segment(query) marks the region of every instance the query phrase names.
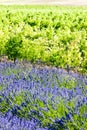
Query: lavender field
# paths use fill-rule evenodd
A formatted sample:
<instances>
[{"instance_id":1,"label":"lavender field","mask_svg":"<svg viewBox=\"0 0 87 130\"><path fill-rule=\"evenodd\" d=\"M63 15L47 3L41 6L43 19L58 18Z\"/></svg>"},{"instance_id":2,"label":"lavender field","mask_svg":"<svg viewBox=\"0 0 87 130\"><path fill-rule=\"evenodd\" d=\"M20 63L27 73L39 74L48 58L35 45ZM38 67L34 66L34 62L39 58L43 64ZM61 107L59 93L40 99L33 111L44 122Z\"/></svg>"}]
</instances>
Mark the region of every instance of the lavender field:
<instances>
[{"instance_id":1,"label":"lavender field","mask_svg":"<svg viewBox=\"0 0 87 130\"><path fill-rule=\"evenodd\" d=\"M0 130L87 130L87 80L86 76L79 75L78 73L68 72L62 69L52 68L33 66L29 64L25 65L18 63L14 64L11 62L8 63L2 62L0 64Z\"/></svg>"},{"instance_id":2,"label":"lavender field","mask_svg":"<svg viewBox=\"0 0 87 130\"><path fill-rule=\"evenodd\" d=\"M27 0L24 2L21 1L23 5L6 5L9 4L18 4L17 2L5 0L4 5L0 5L0 130L87 130L87 10L86 6L77 7L65 6L54 6L24 5L29 4ZM77 3L81 0L77 0L76 5L82 5L82 2L79 4ZM83 5L86 5L86 0L84 0ZM35 4L35 1L33 0L31 4ZM4 3L0 0L0 4ZM50 2L49 0L48 4L51 5ZM43 2L37 4L44 4ZM48 0L44 1L47 3Z\"/></svg>"}]
</instances>

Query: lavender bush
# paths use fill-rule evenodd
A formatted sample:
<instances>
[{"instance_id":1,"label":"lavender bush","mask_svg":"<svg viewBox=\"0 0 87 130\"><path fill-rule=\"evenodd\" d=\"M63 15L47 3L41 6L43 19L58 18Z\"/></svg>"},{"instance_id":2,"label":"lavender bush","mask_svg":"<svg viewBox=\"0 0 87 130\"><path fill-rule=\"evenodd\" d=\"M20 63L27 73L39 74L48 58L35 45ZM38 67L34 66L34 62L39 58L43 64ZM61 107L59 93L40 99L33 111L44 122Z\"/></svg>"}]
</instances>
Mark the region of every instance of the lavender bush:
<instances>
[{"instance_id":1,"label":"lavender bush","mask_svg":"<svg viewBox=\"0 0 87 130\"><path fill-rule=\"evenodd\" d=\"M68 72L62 69L41 67L26 65L28 66L22 65L18 63L15 64L11 63L0 63L0 130L70 130L86 130L87 128L87 80L86 76L83 76L77 73L70 72Z\"/></svg>"}]
</instances>

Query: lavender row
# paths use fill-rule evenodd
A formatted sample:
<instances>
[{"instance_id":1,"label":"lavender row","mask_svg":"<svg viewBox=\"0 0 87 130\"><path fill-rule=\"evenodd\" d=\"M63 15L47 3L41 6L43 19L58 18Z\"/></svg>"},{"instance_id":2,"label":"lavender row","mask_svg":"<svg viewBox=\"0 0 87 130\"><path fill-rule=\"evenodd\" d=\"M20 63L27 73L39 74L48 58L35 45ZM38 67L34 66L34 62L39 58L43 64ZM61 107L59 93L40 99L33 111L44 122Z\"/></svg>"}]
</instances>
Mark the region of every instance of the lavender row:
<instances>
[{"instance_id":1,"label":"lavender row","mask_svg":"<svg viewBox=\"0 0 87 130\"><path fill-rule=\"evenodd\" d=\"M34 67L26 66L26 67L19 64L14 65L13 63L0 63L0 73L1 71L0 78L0 112L4 115L0 117L3 122L7 121L9 125L7 126L11 127L11 123L14 118L17 118L18 120L23 119L26 121L35 120L38 122L38 127L42 129L47 127L47 129L55 130L59 129L63 129L63 130L71 128L74 129L74 127L77 129L83 128L82 129L86 130L87 123L87 81L86 76L82 76L76 73L68 73L64 70L55 68L40 68L33 66ZM6 116L9 111L12 116L11 115L10 121L8 117L9 116ZM27 124L25 128L23 128L23 129L27 129ZM21 125L19 125L19 126L21 130ZM28 125L31 123L27 123ZM36 126L35 129L37 129ZM21 121L16 121L19 122Z\"/></svg>"}]
</instances>

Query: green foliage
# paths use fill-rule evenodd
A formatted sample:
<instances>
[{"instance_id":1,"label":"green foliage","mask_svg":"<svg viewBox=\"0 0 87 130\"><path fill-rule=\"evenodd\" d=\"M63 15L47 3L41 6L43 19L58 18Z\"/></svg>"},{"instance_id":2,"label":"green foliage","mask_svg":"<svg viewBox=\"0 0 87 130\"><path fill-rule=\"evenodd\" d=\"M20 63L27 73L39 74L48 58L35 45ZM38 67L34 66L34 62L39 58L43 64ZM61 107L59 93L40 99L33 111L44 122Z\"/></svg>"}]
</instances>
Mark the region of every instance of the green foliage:
<instances>
[{"instance_id":1,"label":"green foliage","mask_svg":"<svg viewBox=\"0 0 87 130\"><path fill-rule=\"evenodd\" d=\"M5 54L11 59L25 59L34 62L38 60L40 60L48 64L54 65L54 66L66 68L67 64L70 68L76 68L83 73L87 72L87 21L86 13L87 15L87 9L84 7L71 7L73 8L65 7L52 7L48 8L48 6L38 6L38 10L36 6L26 6L20 7L19 6L20 10L15 6L14 5L14 10L11 6L4 8L4 6L3 6L0 11L1 16L0 17L0 26L1 30L0 31L0 55ZM5 10L4 12L2 11Z\"/></svg>"},{"instance_id":2,"label":"green foliage","mask_svg":"<svg viewBox=\"0 0 87 130\"><path fill-rule=\"evenodd\" d=\"M21 57L20 53L20 49L22 46L22 39L20 34L16 34L18 35L14 35L9 38L5 46L6 55L7 55L9 59L13 59L15 62L16 58L20 58Z\"/></svg>"},{"instance_id":3,"label":"green foliage","mask_svg":"<svg viewBox=\"0 0 87 130\"><path fill-rule=\"evenodd\" d=\"M5 44L7 40L6 37L7 39L6 35L5 31L4 33L3 30L0 30L0 56L4 54L5 54Z\"/></svg>"}]
</instances>

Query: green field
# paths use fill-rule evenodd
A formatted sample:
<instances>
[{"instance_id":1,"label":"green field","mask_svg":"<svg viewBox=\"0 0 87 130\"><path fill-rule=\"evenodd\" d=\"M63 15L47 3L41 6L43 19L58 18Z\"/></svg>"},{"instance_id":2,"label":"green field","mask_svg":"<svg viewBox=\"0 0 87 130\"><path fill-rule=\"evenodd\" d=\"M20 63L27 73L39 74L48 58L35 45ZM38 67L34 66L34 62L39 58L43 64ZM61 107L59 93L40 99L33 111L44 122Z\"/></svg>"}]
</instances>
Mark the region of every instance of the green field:
<instances>
[{"instance_id":1,"label":"green field","mask_svg":"<svg viewBox=\"0 0 87 130\"><path fill-rule=\"evenodd\" d=\"M23 6L18 6L14 5L12 6L0 6L0 55L2 56L3 54L7 55L9 59L11 59L15 61L16 59L23 60L25 59L34 63L37 61L40 61L45 63L48 65L52 65L58 67L66 68L68 66L82 72L86 72L87 70L87 14L87 8L85 7L71 7L65 6L61 7L57 6L27 6L29 5Z\"/></svg>"}]
</instances>

